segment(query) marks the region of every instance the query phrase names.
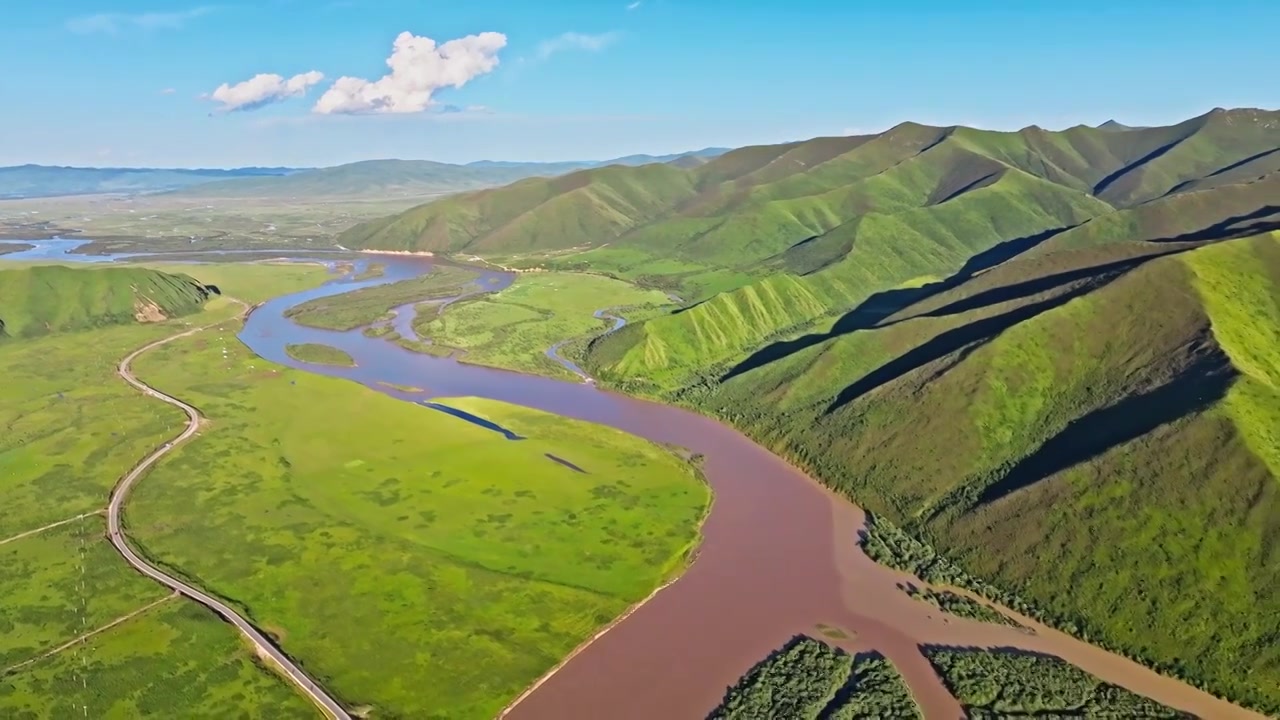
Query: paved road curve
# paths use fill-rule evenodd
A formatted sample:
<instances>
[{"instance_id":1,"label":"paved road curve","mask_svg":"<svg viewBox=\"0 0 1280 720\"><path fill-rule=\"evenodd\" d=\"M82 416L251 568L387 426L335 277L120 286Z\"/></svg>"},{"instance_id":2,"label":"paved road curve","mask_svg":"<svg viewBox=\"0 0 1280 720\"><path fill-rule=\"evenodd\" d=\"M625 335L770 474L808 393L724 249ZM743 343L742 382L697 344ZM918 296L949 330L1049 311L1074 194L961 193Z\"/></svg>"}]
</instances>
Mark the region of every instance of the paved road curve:
<instances>
[{"instance_id":1,"label":"paved road curve","mask_svg":"<svg viewBox=\"0 0 1280 720\"><path fill-rule=\"evenodd\" d=\"M200 414L193 406L157 390L138 380L131 372L130 365L140 355L154 348L214 326L210 325L192 329L149 344L133 352L118 364L118 374L128 383L145 394L182 409L188 417L186 427L180 435L154 451L121 479L112 492L107 513L109 538L115 548L131 566L154 580L207 607L238 628L253 644L260 655L269 658L308 696L331 717L340 720L351 720L350 714L333 698L258 630L234 610L219 600L153 566L130 547L122 530L120 518L123 505L129 493L140 477L162 457L197 433L202 420Z\"/></svg>"}]
</instances>

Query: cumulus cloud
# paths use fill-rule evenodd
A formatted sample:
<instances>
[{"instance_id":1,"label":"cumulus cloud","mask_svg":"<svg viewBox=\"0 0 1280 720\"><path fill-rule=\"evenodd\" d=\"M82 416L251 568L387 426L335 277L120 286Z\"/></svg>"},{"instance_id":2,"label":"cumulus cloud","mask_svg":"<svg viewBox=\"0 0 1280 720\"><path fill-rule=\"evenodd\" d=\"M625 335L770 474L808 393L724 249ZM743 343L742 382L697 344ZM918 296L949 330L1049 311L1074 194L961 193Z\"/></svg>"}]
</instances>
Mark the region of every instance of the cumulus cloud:
<instances>
[{"instance_id":1,"label":"cumulus cloud","mask_svg":"<svg viewBox=\"0 0 1280 720\"><path fill-rule=\"evenodd\" d=\"M324 80L324 75L316 70L296 75L287 79L277 74L258 74L248 80L232 85L224 83L210 94L209 98L221 104L221 110L228 112L253 110L285 99L304 95L308 89Z\"/></svg>"},{"instance_id":2,"label":"cumulus cloud","mask_svg":"<svg viewBox=\"0 0 1280 720\"><path fill-rule=\"evenodd\" d=\"M433 39L403 32L394 40L392 53L386 60L390 73L375 81L346 76L339 78L316 102L312 112L323 114L412 113L425 111L433 105L433 94L445 87L460 88L474 78L491 72L500 63L497 54L507 43L506 35L494 32L485 32L448 41L438 45Z\"/></svg>"},{"instance_id":3,"label":"cumulus cloud","mask_svg":"<svg viewBox=\"0 0 1280 720\"><path fill-rule=\"evenodd\" d=\"M214 7L202 6L179 11L161 12L148 12L132 14L122 13L98 13L71 18L66 25L69 31L79 34L115 34L124 29L133 28L144 30L177 30L185 26L189 21L213 11Z\"/></svg>"},{"instance_id":4,"label":"cumulus cloud","mask_svg":"<svg viewBox=\"0 0 1280 720\"><path fill-rule=\"evenodd\" d=\"M599 51L611 44L617 39L618 33L610 32L592 35L573 32L566 32L554 38L546 40L539 44L537 51L538 59L545 59L556 53L567 50Z\"/></svg>"}]
</instances>

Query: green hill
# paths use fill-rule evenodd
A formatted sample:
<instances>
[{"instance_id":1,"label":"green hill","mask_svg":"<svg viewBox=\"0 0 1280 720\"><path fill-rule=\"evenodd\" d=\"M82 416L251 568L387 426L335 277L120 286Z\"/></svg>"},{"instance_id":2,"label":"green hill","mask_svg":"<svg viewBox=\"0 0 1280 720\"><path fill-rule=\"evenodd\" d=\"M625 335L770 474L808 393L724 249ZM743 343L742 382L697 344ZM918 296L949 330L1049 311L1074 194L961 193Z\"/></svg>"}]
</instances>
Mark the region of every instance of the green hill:
<instances>
[{"instance_id":1,"label":"green hill","mask_svg":"<svg viewBox=\"0 0 1280 720\"><path fill-rule=\"evenodd\" d=\"M213 291L187 276L139 268L73 268L58 266L34 266L0 270L0 340L137 322L152 322L193 313L199 309Z\"/></svg>"},{"instance_id":2,"label":"green hill","mask_svg":"<svg viewBox=\"0 0 1280 720\"><path fill-rule=\"evenodd\" d=\"M344 246L482 255L502 264L604 273L680 294L685 307L626 325L591 342L580 364L601 383L691 406L725 419L985 581L1017 595L1050 622L1256 708L1280 712L1280 392L1280 193L1280 112L1217 110L1169 127L1084 127L996 132L905 123L878 135L828 138L734 150L696 166L593 169L456 196L347 231Z\"/></svg>"},{"instance_id":3,"label":"green hill","mask_svg":"<svg viewBox=\"0 0 1280 720\"><path fill-rule=\"evenodd\" d=\"M1017 259L870 323L853 323L756 353L713 387L692 391L685 399L731 421L786 453L861 504L924 537L971 572L1033 600L1049 615L1113 646L1262 708L1280 709L1280 651L1272 640L1280 627L1280 432L1280 234L1274 233L1206 245L1126 243Z\"/></svg>"}]
</instances>

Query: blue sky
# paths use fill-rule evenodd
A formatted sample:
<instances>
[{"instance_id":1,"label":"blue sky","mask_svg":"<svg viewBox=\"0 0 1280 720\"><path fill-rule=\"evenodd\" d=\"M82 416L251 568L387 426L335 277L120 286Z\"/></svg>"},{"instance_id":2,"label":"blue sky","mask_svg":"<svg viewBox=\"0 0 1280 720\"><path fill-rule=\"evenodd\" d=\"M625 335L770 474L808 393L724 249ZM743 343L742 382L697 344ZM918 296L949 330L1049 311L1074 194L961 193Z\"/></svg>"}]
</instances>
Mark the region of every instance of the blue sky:
<instances>
[{"instance_id":1,"label":"blue sky","mask_svg":"<svg viewBox=\"0 0 1280 720\"><path fill-rule=\"evenodd\" d=\"M1013 129L1032 124L1054 128L1115 118L1134 124L1168 123L1221 106L1280 107L1274 48L1280 5L1272 0L1080 0L1060 2L998 0L865 2L858 0L450 0L151 0L50 0L7 3L0 29L1 165L26 163L139 166L325 165L383 156L447 161L588 159L784 141L821 135L879 131L902 120ZM425 40L412 40L397 75L379 83L400 33L452 44L442 59ZM246 86L234 87L260 74L275 75ZM333 88L342 75L360 79Z\"/></svg>"}]
</instances>

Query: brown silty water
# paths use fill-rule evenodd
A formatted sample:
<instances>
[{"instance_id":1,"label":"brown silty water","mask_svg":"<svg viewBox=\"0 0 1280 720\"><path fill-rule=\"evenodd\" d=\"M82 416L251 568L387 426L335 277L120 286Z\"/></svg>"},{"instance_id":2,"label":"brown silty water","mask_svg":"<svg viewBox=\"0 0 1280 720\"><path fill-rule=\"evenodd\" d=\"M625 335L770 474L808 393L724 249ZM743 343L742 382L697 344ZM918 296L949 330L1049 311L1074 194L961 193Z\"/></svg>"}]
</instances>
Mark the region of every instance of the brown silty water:
<instances>
[{"instance_id":1,"label":"brown silty water","mask_svg":"<svg viewBox=\"0 0 1280 720\"><path fill-rule=\"evenodd\" d=\"M899 584L919 580L872 562L857 545L857 533L866 526L863 512L736 431L692 412L597 390L591 386L505 372L412 353L355 331L342 333L300 327L281 315L286 308L308 299L419 275L431 267L427 259L381 256L388 269L381 279L358 283L340 283L271 301L252 313L240 337L253 350L268 360L318 373L351 379L390 395L417 402L423 398L389 386L426 388L436 398L478 395L611 426L649 440L681 446L704 456L704 473L715 494L697 557L685 574L585 647L507 709L512 720L703 718L722 700L724 690L759 660L797 634L814 633L818 623L845 629L852 637L835 643L852 651L875 649L895 664L927 717L950 720L964 715L918 648L927 644L985 647L1012 647L1056 655L1109 682L1204 718L1262 718L1100 649L1027 621L1036 633L948 616L900 591ZM314 367L287 357L285 344L317 341L344 349L358 362L356 368ZM482 279L489 290L507 286L512 276L493 273Z\"/></svg>"}]
</instances>

